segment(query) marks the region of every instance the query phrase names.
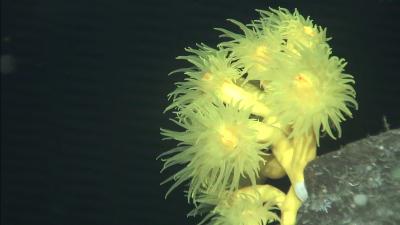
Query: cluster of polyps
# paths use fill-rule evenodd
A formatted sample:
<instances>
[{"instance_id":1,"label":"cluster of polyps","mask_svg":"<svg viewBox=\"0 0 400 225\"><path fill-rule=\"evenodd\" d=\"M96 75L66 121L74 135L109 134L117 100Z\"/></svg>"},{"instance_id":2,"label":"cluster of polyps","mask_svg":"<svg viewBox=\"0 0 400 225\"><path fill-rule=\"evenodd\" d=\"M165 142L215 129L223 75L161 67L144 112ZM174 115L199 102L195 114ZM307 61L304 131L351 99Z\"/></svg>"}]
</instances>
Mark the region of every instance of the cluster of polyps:
<instances>
[{"instance_id":1,"label":"cluster of polyps","mask_svg":"<svg viewBox=\"0 0 400 225\"><path fill-rule=\"evenodd\" d=\"M174 110L176 117L173 121L183 128L183 131L160 130L167 139L176 139L179 143L177 147L160 155L165 163L163 170L174 165L182 166L181 170L166 180L174 182L167 194L181 184L188 184L187 197L196 207L189 215L202 214L207 208L209 211L201 223L246 225L267 224L278 219L284 225L295 224L297 210L307 197L304 181L303 171L307 163L315 158L321 132L325 132L333 138L341 135L340 123L345 120L345 116L352 116L350 107L357 108L352 76L344 73L345 60L332 55L326 35L326 30L314 24L311 20L300 15L297 10L292 13L285 9L258 10L261 18L246 25L234 20L229 20L241 29L242 35L223 29L216 29L222 32L221 37L230 39L213 48L200 44L196 49L186 48L190 55L177 57L192 63L191 67L177 70L176 73L184 73L186 77L184 81L176 83L176 89L168 95L172 102L166 110ZM258 177L279 178L289 176L292 186L287 194L274 187L266 184L257 184ZM250 181L250 186L243 186L241 181L246 179ZM282 215L278 218L273 209L279 209Z\"/></svg>"}]
</instances>

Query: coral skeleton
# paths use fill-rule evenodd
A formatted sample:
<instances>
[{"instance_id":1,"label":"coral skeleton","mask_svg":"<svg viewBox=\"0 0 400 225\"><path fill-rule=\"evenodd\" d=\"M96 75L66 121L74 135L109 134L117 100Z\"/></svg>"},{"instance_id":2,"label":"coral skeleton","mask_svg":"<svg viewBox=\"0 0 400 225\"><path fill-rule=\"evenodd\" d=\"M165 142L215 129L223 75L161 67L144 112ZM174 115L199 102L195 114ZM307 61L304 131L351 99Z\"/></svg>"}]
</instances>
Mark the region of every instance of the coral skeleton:
<instances>
[{"instance_id":1,"label":"coral skeleton","mask_svg":"<svg viewBox=\"0 0 400 225\"><path fill-rule=\"evenodd\" d=\"M321 134L325 133L334 139L343 135L340 124L352 115L351 109L358 109L353 76L345 73L346 60L333 55L328 43L327 30L317 25L308 17L304 17L295 9L293 13L284 8L270 9L257 11L261 17L246 24L231 19L229 21L238 27L239 33L221 28L217 28L224 40L214 48L201 43L194 48L186 48L187 55L176 58L188 62L191 66L171 72L185 75L184 80L176 83L176 89L167 96L172 103L165 110L173 113L174 117L172 121L180 127L181 131L161 129L161 133L165 138L177 141L177 147L163 153L159 157L164 163L163 171L171 167L179 167L178 171L166 179L163 183L172 183L166 195L181 185L186 185L188 203L193 203L194 209L188 214L194 216L204 216L200 224L225 225L264 225L278 220L282 225L295 225L297 211L307 196L304 181L304 167L315 158ZM277 179L287 175L292 184L287 194L270 185L259 182L262 178Z\"/></svg>"}]
</instances>

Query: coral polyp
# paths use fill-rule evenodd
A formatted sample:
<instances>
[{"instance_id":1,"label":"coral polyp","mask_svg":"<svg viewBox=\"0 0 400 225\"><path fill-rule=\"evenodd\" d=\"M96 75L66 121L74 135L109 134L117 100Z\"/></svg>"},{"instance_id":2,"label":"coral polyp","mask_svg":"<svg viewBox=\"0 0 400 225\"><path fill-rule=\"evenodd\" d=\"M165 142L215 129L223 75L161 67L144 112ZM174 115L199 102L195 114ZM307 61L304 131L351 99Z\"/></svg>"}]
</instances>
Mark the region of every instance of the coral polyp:
<instances>
[{"instance_id":1,"label":"coral polyp","mask_svg":"<svg viewBox=\"0 0 400 225\"><path fill-rule=\"evenodd\" d=\"M161 157L165 158L165 162L164 169L176 165L185 165L180 171L166 180L175 182L171 187L170 191L185 181L189 181L188 197L194 199L202 191L217 193L227 189L238 190L240 178L248 178L254 185L256 182L256 178L260 169L260 165L264 163L264 154L263 150L269 145L266 143L258 143L257 138L258 130L254 129L253 123L257 123L255 119L250 119L250 114L249 110L241 109L237 106L225 105L222 103L215 103L207 106L202 105L194 107L192 111L186 111L186 117L176 124L186 129L184 132L178 132L162 129L162 134L167 137L179 141L178 147L168 152L164 153Z\"/></svg>"},{"instance_id":2,"label":"coral polyp","mask_svg":"<svg viewBox=\"0 0 400 225\"><path fill-rule=\"evenodd\" d=\"M350 108L357 108L357 103L355 100L355 91L352 85L354 82L353 76L343 73L344 67L346 64L344 60L331 55L331 49L325 44L315 45L312 49L302 46L296 47L294 52L288 52L285 56L281 58L283 66L273 75L269 87L269 95L267 99L267 103L273 111L274 115L279 115L280 122L291 127L293 136L300 136L312 129L318 141L320 129L327 132L333 139L336 136L331 129L337 130L337 136L341 137L341 132L340 123L345 120L345 115L351 117L352 115Z\"/></svg>"}]
</instances>

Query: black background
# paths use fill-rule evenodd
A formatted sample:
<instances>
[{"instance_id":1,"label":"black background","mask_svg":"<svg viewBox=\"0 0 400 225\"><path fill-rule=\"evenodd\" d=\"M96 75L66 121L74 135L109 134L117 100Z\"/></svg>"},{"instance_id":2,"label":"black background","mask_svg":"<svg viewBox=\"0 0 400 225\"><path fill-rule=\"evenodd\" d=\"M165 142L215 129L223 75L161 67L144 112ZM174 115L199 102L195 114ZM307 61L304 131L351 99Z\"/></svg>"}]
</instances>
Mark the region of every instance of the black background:
<instances>
[{"instance_id":1,"label":"black background","mask_svg":"<svg viewBox=\"0 0 400 225\"><path fill-rule=\"evenodd\" d=\"M167 224L193 224L198 220L186 219L185 215L191 208L183 197L182 188L175 191L166 201L163 196L169 185L158 185L169 173L159 175L162 162L154 160L161 152L173 147L175 143L161 142L158 128L172 126L163 110L167 106L166 94L174 89L173 82L182 78L182 76L167 77L168 72L185 65L173 58L184 53L183 48L202 42L214 46L220 41L214 27L235 28L224 19L233 18L245 23L257 18L256 9L281 6L292 10L297 7L304 16L311 16L317 24L328 27L328 35L333 37L330 43L335 55L346 58L348 62L347 72L354 75L360 108L354 114L354 118L343 123L343 137L336 142L327 137L322 140L319 154L337 149L341 145L383 131L382 117L386 116L392 127L400 127L399 89L400 29L400 0L352 1L252 1L192 0L172 1L152 0L140 1L128 0L112 1L108 0L74 1L48 0L37 1L19 0L1 0L1 54L15 57L16 67L13 72L1 75L1 224L12 225L131 224L144 225Z\"/></svg>"}]
</instances>

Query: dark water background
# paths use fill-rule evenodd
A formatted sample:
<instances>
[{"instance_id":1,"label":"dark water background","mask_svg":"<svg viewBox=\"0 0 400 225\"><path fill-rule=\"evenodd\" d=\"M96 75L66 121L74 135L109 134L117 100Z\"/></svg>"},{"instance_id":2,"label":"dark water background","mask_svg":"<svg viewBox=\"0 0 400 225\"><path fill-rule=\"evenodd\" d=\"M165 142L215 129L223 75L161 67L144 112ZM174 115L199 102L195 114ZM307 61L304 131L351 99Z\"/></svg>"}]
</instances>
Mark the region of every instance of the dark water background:
<instances>
[{"instance_id":1,"label":"dark water background","mask_svg":"<svg viewBox=\"0 0 400 225\"><path fill-rule=\"evenodd\" d=\"M352 1L241 1L204 0L196 1L187 0L175 1L149 0L145 1L123 0L117 1L1 0L1 53L7 63L2 65L1 86L1 225L83 225L112 224L119 225L194 224L196 220L187 220L184 214L190 210L180 188L164 201L164 194L168 187L158 185L168 174L160 175L161 162L154 160L158 154L172 147L174 143L160 142L159 127L171 127L167 115L161 114L167 103L165 95L173 89L173 82L181 77L166 77L169 72L183 65L173 57L184 54L183 48L202 41L212 46L219 42L214 27L234 27L224 20L230 17L245 22L258 17L253 9L280 6L291 9L298 8L302 14L311 16L318 24L328 28L328 35L334 37L330 43L335 55L346 58L349 63L346 71L354 75L360 108L352 119L343 123L343 137L336 142L326 137L321 143L319 154L337 149L341 145L383 131L383 115L394 128L400 127L400 71L400 0Z\"/></svg>"}]
</instances>

